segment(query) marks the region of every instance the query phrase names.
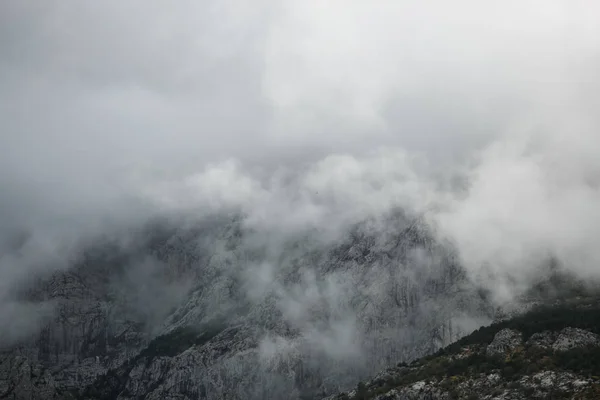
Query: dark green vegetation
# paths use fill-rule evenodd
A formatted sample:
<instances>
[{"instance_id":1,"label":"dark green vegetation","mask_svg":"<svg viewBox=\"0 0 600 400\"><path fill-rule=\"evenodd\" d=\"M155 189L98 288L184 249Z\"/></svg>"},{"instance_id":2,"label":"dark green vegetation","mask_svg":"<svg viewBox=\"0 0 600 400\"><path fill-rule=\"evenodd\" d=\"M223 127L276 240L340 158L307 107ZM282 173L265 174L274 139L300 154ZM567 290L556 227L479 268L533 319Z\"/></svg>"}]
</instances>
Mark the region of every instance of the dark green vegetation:
<instances>
[{"instance_id":1,"label":"dark green vegetation","mask_svg":"<svg viewBox=\"0 0 600 400\"><path fill-rule=\"evenodd\" d=\"M215 321L202 329L189 327L180 327L164 335L159 336L150 342L147 347L134 357L118 368L109 370L104 374L97 377L94 383L86 388L78 397L81 399L96 399L109 400L116 399L120 393L125 392L128 377L133 368L140 362L145 362L147 366L154 360L159 357L174 357L190 348L194 346L203 346L226 329L223 321ZM160 384L160 380L156 384Z\"/></svg>"},{"instance_id":2,"label":"dark green vegetation","mask_svg":"<svg viewBox=\"0 0 600 400\"><path fill-rule=\"evenodd\" d=\"M549 348L542 348L525 344L502 356L486 356L486 347L500 330L508 328L520 331L523 335L524 343L535 333L547 331L557 332L568 327L583 329L600 334L600 306L595 299L578 298L552 307L539 307L521 316L482 328L434 354L407 365L403 363L392 369L387 377L371 381L368 386L360 384L354 399L362 400L370 399L396 388L404 387L421 381L433 383L442 393L448 394L452 398L478 398L485 394L501 393L504 389L520 391L526 399L531 396L535 390L532 386L523 386L520 380L525 376L531 376L543 371L555 371L570 372L595 381L588 389L580 393L576 398L587 399L600 398L600 347L578 348L562 352L556 352ZM489 388L483 393L465 393L464 386L459 391L459 384L496 372L502 380L498 387ZM569 390L551 390L543 395L550 399L573 398ZM336 398L340 400L349 397L343 393Z\"/></svg>"},{"instance_id":3,"label":"dark green vegetation","mask_svg":"<svg viewBox=\"0 0 600 400\"><path fill-rule=\"evenodd\" d=\"M214 325L201 332L195 329L188 327L184 327L178 328L167 334L158 337L151 341L148 345L135 359L145 358L150 362L153 358L164 356L169 357L173 357L179 354L193 346L202 346L221 332L225 327L218 325Z\"/></svg>"},{"instance_id":4,"label":"dark green vegetation","mask_svg":"<svg viewBox=\"0 0 600 400\"><path fill-rule=\"evenodd\" d=\"M456 353L461 348L468 345L485 344L490 343L498 332L503 329L508 328L520 331L523 335L525 341L535 333L546 331L558 331L568 327L579 328L600 334L600 306L597 304L591 304L582 302L582 304L572 303L561 304L554 307L543 307L537 308L525 314L509 320L483 327L445 348L433 355L425 358L433 358L440 355Z\"/></svg>"}]
</instances>

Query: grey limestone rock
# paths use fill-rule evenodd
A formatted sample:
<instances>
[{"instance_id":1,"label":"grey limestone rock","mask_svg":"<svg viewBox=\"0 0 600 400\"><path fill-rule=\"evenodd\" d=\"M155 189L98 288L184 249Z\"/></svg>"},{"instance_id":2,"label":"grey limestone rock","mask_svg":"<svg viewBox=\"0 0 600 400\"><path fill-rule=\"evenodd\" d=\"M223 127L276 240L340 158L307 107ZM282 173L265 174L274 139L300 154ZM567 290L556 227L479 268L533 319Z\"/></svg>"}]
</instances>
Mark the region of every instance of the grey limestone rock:
<instances>
[{"instance_id":1,"label":"grey limestone rock","mask_svg":"<svg viewBox=\"0 0 600 400\"><path fill-rule=\"evenodd\" d=\"M504 329L496 334L492 342L487 346L486 353L488 356L501 355L505 354L515 349L520 346L523 342L523 338L521 333L515 330L509 329Z\"/></svg>"}]
</instances>

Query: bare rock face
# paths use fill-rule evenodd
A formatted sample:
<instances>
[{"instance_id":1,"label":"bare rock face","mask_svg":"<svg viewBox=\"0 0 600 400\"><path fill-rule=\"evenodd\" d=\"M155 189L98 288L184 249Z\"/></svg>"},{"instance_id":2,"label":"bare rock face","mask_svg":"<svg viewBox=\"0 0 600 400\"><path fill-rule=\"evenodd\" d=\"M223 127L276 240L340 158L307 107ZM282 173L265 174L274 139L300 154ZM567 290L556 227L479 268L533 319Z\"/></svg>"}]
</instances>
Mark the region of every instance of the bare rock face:
<instances>
[{"instance_id":1,"label":"bare rock face","mask_svg":"<svg viewBox=\"0 0 600 400\"><path fill-rule=\"evenodd\" d=\"M511 329L503 329L495 335L493 342L488 345L485 353L489 356L502 355L510 352L514 350L518 347L522 345L523 341L522 333Z\"/></svg>"},{"instance_id":2,"label":"bare rock face","mask_svg":"<svg viewBox=\"0 0 600 400\"><path fill-rule=\"evenodd\" d=\"M546 331L533 334L527 342L527 345L532 346L536 346L545 349L551 349L555 351L566 351L577 348L582 348L600 345L600 336L594 333L578 328L567 327L559 332Z\"/></svg>"},{"instance_id":3,"label":"bare rock face","mask_svg":"<svg viewBox=\"0 0 600 400\"><path fill-rule=\"evenodd\" d=\"M83 386L91 384L97 376L110 368L118 365L136 353L146 342L143 331L139 330L139 324L118 313L120 304L110 301L106 279L105 271L83 265L70 271L55 274L36 288L34 295L54 304L54 317L43 326L37 337L25 340L10 351L6 349L0 356L2 360L8 363L16 363L21 357L32 365L37 365L52 377L52 383L58 390L66 393L77 390Z\"/></svg>"},{"instance_id":4,"label":"bare rock face","mask_svg":"<svg viewBox=\"0 0 600 400\"><path fill-rule=\"evenodd\" d=\"M582 329L569 327L562 330L553 344L552 347L555 351L566 351L572 349L593 346L598 346L600 343L600 336L594 333Z\"/></svg>"},{"instance_id":5,"label":"bare rock face","mask_svg":"<svg viewBox=\"0 0 600 400\"><path fill-rule=\"evenodd\" d=\"M203 225L152 235L132 250L105 248L71 268L44 280L31 290L33 301L52 301L56 306L53 318L36 337L0 352L0 387L9 399L65 398L110 399L279 399L308 399L343 390L389 365L429 354L490 321L491 310L486 298L471 285L450 251L434 241L424 227L399 215L384 223L360 224L335 240L323 241L309 234L279 240L275 250L272 237L243 230L239 220L212 221ZM223 325L207 334L203 328L222 317Z\"/></svg>"},{"instance_id":6,"label":"bare rock face","mask_svg":"<svg viewBox=\"0 0 600 400\"><path fill-rule=\"evenodd\" d=\"M56 383L49 371L44 369L42 365L32 362L25 357L21 356L16 356L12 357L5 357L0 362L0 398L5 399L29 399L34 400L57 399L68 399L61 392L56 390Z\"/></svg>"}]
</instances>

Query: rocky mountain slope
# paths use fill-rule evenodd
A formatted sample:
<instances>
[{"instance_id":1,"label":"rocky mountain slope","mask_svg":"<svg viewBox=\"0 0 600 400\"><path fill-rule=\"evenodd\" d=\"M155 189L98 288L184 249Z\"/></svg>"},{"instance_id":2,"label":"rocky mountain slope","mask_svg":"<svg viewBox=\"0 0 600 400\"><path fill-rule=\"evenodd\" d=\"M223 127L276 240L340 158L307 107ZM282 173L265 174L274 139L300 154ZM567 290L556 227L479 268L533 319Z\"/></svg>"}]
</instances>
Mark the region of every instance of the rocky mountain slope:
<instances>
[{"instance_id":1,"label":"rocky mountain slope","mask_svg":"<svg viewBox=\"0 0 600 400\"><path fill-rule=\"evenodd\" d=\"M39 333L0 347L0 398L57 399L77 398L98 399L129 399L318 398L348 388L386 366L432 353L492 319L494 312L484 292L470 284L449 247L438 243L420 220L396 211L384 217L350 225L343 234L328 238L317 232L268 233L248 228L238 216L222 216L191 223L156 223L118 238L95 243L77 256L71 268L37 280L21 292L21 301L52 306L51 318L41 321Z\"/></svg>"},{"instance_id":2,"label":"rocky mountain slope","mask_svg":"<svg viewBox=\"0 0 600 400\"><path fill-rule=\"evenodd\" d=\"M468 382L457 374L446 375L456 362L483 362L473 387L494 387L491 379L497 375L502 383L504 365L484 361L493 354L528 347L535 333L515 325L510 316L538 303L546 304L558 295L574 298L582 293L570 280L544 281L510 307L495 309L485 291L473 284L458 263L450 246L439 242L421 220L396 211L382 218L349 225L343 233L328 237L317 231L267 232L249 228L240 216L221 216L190 223L161 221L81 248L70 268L37 278L19 292L20 301L52 309L51 315L39 319L39 333L23 336L18 342L0 342L0 399L320 399L351 388L391 365L414 361L452 343L481 326L496 320L497 324L474 333L478 336L502 326L513 329L499 334L496 348L491 335L454 355L444 355L434 367L418 364L386 372L383 385L380 377L363 387L371 395L381 395L403 387L409 397L439 391L441 397L448 395L449 382ZM538 340L548 344L541 356L524 353L527 357L551 357L556 347L570 341L593 344L597 337L563 328L594 328L576 323L553 327ZM451 386L459 396L470 394L467 389ZM581 371L570 371L583 382ZM588 376L584 389L594 383ZM463 339L456 346L471 345Z\"/></svg>"},{"instance_id":3,"label":"rocky mountain slope","mask_svg":"<svg viewBox=\"0 0 600 400\"><path fill-rule=\"evenodd\" d=\"M524 314L480 329L432 355L407 364L401 363L384 371L365 383L360 383L354 390L326 398L330 400L358 400L375 399L379 400L458 399L600 399L600 302L597 297L592 298L578 297L573 301L535 308Z\"/></svg>"}]
</instances>

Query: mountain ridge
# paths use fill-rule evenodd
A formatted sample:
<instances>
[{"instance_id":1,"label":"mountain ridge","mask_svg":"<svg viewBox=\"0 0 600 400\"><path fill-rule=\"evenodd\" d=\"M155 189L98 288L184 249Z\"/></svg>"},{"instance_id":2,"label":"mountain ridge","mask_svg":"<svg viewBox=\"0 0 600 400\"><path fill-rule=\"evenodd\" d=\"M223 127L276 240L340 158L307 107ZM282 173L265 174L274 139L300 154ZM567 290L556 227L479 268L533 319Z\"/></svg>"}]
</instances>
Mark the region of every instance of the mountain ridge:
<instances>
[{"instance_id":1,"label":"mountain ridge","mask_svg":"<svg viewBox=\"0 0 600 400\"><path fill-rule=\"evenodd\" d=\"M244 225L241 217L212 218L200 224L150 225L149 231L139 230L124 240L104 243L95 251L82 252L82 262L66 271L60 271L29 291L34 299L56 303L54 320L44 323L40 335L0 353L0 391L6 398L103 399L287 398L315 399L344 390L389 365L414 360L447 345L499 315L485 292L471 283L450 248L440 245L421 219L396 212L378 221L355 224L338 238L325 242L307 232L278 238L275 243Z\"/></svg>"}]
</instances>

